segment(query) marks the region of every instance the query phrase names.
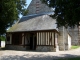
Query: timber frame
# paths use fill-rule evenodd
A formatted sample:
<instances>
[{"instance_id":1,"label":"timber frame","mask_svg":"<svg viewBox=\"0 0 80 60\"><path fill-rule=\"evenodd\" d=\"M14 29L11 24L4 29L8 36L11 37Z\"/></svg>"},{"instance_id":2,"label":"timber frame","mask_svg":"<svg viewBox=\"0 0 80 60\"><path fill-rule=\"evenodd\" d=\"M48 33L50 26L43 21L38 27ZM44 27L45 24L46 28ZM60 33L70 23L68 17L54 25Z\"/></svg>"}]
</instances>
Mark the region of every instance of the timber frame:
<instances>
[{"instance_id":1,"label":"timber frame","mask_svg":"<svg viewBox=\"0 0 80 60\"><path fill-rule=\"evenodd\" d=\"M30 34L34 36L35 34L36 38L34 39L36 39L35 43L36 41L35 45L36 43L35 50L37 46L54 46L55 49L56 47L57 42L58 43L56 40L57 37L58 39L59 32L57 30L53 29L51 30L43 30L31 31L27 31L23 32L25 31L21 32L22 31L18 32L10 32L6 33L6 35L11 34L12 34L13 37L13 35L16 37L12 38L12 40L11 44L5 44L8 45L16 45L26 47L26 46L30 46L32 43L30 41L31 44L25 44L26 41L25 36L26 38L26 34ZM18 34L18 38L21 37L20 38L17 43L19 44L13 44L13 40L14 41L16 40L13 38L17 37ZM24 37L23 39L22 41L22 37ZM22 43L23 40L23 45ZM15 34L16 35L14 35L14 34ZM57 35L56 36L56 34L57 34ZM20 35L21 36L19 36L19 35ZM31 37L31 36L30 35L30 37ZM11 38L10 37L10 39L11 39ZM33 41L32 40L32 42L33 42Z\"/></svg>"}]
</instances>

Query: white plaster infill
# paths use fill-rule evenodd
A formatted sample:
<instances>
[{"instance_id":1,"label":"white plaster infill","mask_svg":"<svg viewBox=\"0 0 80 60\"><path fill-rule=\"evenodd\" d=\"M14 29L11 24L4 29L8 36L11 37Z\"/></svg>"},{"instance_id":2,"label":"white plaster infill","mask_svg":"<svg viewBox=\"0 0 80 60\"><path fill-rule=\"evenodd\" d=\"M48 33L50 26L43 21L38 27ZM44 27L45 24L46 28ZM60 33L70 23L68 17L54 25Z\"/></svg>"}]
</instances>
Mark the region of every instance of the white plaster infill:
<instances>
[{"instance_id":1,"label":"white plaster infill","mask_svg":"<svg viewBox=\"0 0 80 60\"><path fill-rule=\"evenodd\" d=\"M1 41L1 48L4 48L5 46L5 41Z\"/></svg>"}]
</instances>

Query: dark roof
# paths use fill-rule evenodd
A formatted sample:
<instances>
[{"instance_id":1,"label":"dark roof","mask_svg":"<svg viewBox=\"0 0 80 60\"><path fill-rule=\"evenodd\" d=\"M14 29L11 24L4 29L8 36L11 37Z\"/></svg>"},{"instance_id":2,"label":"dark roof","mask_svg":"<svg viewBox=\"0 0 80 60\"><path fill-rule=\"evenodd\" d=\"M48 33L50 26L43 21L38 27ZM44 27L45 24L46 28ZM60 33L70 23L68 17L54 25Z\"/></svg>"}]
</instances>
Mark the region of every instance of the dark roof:
<instances>
[{"instance_id":1,"label":"dark roof","mask_svg":"<svg viewBox=\"0 0 80 60\"><path fill-rule=\"evenodd\" d=\"M24 16L15 24L8 30L8 32L12 32L23 31L33 31L40 30L44 30L57 29L56 26L57 28L56 20L51 18L52 17L48 16L54 13L44 13L40 14L36 14L32 15Z\"/></svg>"},{"instance_id":2,"label":"dark roof","mask_svg":"<svg viewBox=\"0 0 80 60\"><path fill-rule=\"evenodd\" d=\"M26 16L23 16L20 20L19 22L23 22L23 21L31 19L39 16L46 15L53 15L55 13L52 12L48 12L50 13L44 13L38 14L34 14Z\"/></svg>"}]
</instances>

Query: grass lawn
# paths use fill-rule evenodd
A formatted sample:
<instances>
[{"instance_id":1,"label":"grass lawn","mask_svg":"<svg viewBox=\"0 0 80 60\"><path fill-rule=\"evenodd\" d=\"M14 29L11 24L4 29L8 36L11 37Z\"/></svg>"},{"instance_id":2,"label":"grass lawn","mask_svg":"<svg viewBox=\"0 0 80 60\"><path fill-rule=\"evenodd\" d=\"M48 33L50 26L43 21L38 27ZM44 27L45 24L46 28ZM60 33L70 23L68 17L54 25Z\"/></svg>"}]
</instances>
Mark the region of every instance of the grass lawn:
<instances>
[{"instance_id":1,"label":"grass lawn","mask_svg":"<svg viewBox=\"0 0 80 60\"><path fill-rule=\"evenodd\" d=\"M80 60L80 57L77 57L73 58L64 58L58 60Z\"/></svg>"},{"instance_id":2,"label":"grass lawn","mask_svg":"<svg viewBox=\"0 0 80 60\"><path fill-rule=\"evenodd\" d=\"M72 46L71 49L76 49L80 47L80 46Z\"/></svg>"}]
</instances>

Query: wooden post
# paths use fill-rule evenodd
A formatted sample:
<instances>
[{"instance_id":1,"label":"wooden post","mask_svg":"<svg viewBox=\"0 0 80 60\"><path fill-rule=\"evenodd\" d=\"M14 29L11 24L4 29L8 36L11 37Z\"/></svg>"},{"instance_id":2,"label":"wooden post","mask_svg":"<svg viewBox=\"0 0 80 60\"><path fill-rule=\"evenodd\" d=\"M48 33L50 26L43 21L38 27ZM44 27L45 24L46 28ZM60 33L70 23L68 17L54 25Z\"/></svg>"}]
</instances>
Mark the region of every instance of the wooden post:
<instances>
[{"instance_id":1,"label":"wooden post","mask_svg":"<svg viewBox=\"0 0 80 60\"><path fill-rule=\"evenodd\" d=\"M40 46L41 44L41 31L40 33Z\"/></svg>"},{"instance_id":2,"label":"wooden post","mask_svg":"<svg viewBox=\"0 0 80 60\"><path fill-rule=\"evenodd\" d=\"M37 32L37 45L39 45L39 32Z\"/></svg>"},{"instance_id":3,"label":"wooden post","mask_svg":"<svg viewBox=\"0 0 80 60\"><path fill-rule=\"evenodd\" d=\"M25 46L25 32L24 34L24 48Z\"/></svg>"},{"instance_id":4,"label":"wooden post","mask_svg":"<svg viewBox=\"0 0 80 60\"><path fill-rule=\"evenodd\" d=\"M47 46L48 44L48 31L47 33Z\"/></svg>"},{"instance_id":5,"label":"wooden post","mask_svg":"<svg viewBox=\"0 0 80 60\"><path fill-rule=\"evenodd\" d=\"M44 32L45 40L45 46L46 44L46 32Z\"/></svg>"},{"instance_id":6,"label":"wooden post","mask_svg":"<svg viewBox=\"0 0 80 60\"><path fill-rule=\"evenodd\" d=\"M52 31L51 33L51 46L52 44Z\"/></svg>"},{"instance_id":7,"label":"wooden post","mask_svg":"<svg viewBox=\"0 0 80 60\"><path fill-rule=\"evenodd\" d=\"M50 31L49 33L49 46L50 44Z\"/></svg>"},{"instance_id":8,"label":"wooden post","mask_svg":"<svg viewBox=\"0 0 80 60\"><path fill-rule=\"evenodd\" d=\"M38 35L39 42L38 40L39 45L38 43L39 46L40 44L40 32L38 32L39 37Z\"/></svg>"},{"instance_id":9,"label":"wooden post","mask_svg":"<svg viewBox=\"0 0 80 60\"><path fill-rule=\"evenodd\" d=\"M7 46L7 34L9 33L6 33L6 40L5 41ZM0 41L0 48L1 46L1 39Z\"/></svg>"},{"instance_id":10,"label":"wooden post","mask_svg":"<svg viewBox=\"0 0 80 60\"><path fill-rule=\"evenodd\" d=\"M56 48L55 39L55 31L54 34L54 48Z\"/></svg>"}]
</instances>

